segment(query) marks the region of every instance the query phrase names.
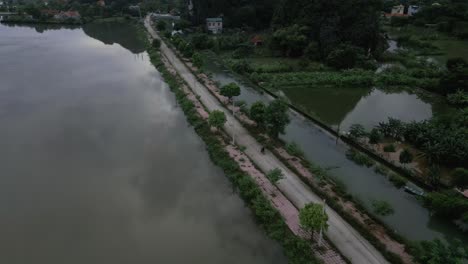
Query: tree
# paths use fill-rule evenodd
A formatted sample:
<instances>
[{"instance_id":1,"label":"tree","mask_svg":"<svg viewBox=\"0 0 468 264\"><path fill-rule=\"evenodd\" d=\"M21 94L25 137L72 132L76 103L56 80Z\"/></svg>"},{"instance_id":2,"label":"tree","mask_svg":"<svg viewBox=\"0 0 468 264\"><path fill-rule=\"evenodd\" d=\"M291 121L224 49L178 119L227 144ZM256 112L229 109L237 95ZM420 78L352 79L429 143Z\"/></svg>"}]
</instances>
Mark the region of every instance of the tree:
<instances>
[{"instance_id":1,"label":"tree","mask_svg":"<svg viewBox=\"0 0 468 264\"><path fill-rule=\"evenodd\" d=\"M369 143L372 144L378 144L382 138L382 135L381 135L379 130L375 128L373 128L370 133L369 136Z\"/></svg>"},{"instance_id":2,"label":"tree","mask_svg":"<svg viewBox=\"0 0 468 264\"><path fill-rule=\"evenodd\" d=\"M154 39L152 42L152 46L157 49L159 49L161 45L161 41L158 39Z\"/></svg>"},{"instance_id":3,"label":"tree","mask_svg":"<svg viewBox=\"0 0 468 264\"><path fill-rule=\"evenodd\" d=\"M306 27L295 24L294 26L279 29L275 31L272 37L272 47L281 50L283 53L283 55L290 56L298 56L302 55L304 50L308 43L306 33L308 31Z\"/></svg>"},{"instance_id":4,"label":"tree","mask_svg":"<svg viewBox=\"0 0 468 264\"><path fill-rule=\"evenodd\" d=\"M343 44L334 49L327 57L326 60L327 65L328 65L336 69L347 69L352 68L357 64L359 53L363 53L357 48L349 45Z\"/></svg>"},{"instance_id":5,"label":"tree","mask_svg":"<svg viewBox=\"0 0 468 264\"><path fill-rule=\"evenodd\" d=\"M162 31L166 30L167 26L167 23L165 21L161 20L159 20L156 25L156 27L158 31Z\"/></svg>"},{"instance_id":6,"label":"tree","mask_svg":"<svg viewBox=\"0 0 468 264\"><path fill-rule=\"evenodd\" d=\"M250 118L257 123L258 126L264 128L265 126L265 117L266 107L264 103L260 101L258 101L251 105L250 112Z\"/></svg>"},{"instance_id":7,"label":"tree","mask_svg":"<svg viewBox=\"0 0 468 264\"><path fill-rule=\"evenodd\" d=\"M289 108L287 103L284 100L276 99L269 104L266 108L265 113L265 120L267 129L270 134L271 135L276 138L281 134L279 133L284 134L285 129L290 120L287 112Z\"/></svg>"},{"instance_id":8,"label":"tree","mask_svg":"<svg viewBox=\"0 0 468 264\"><path fill-rule=\"evenodd\" d=\"M275 184L280 180L284 178L284 176L282 172L279 168L276 168L276 169L269 171L266 176L273 184Z\"/></svg>"},{"instance_id":9,"label":"tree","mask_svg":"<svg viewBox=\"0 0 468 264\"><path fill-rule=\"evenodd\" d=\"M452 175L453 179L455 185L461 188L467 188L468 186L468 170L464 168L457 168L453 171Z\"/></svg>"},{"instance_id":10,"label":"tree","mask_svg":"<svg viewBox=\"0 0 468 264\"><path fill-rule=\"evenodd\" d=\"M191 37L191 41L195 49L199 50L208 49L212 47L213 45L213 43L209 36L206 34L197 33L199 34L195 34Z\"/></svg>"},{"instance_id":11,"label":"tree","mask_svg":"<svg viewBox=\"0 0 468 264\"><path fill-rule=\"evenodd\" d=\"M305 230L309 232L315 232L329 229L328 228L328 216L325 211L323 205L314 203L310 203L301 208L299 214L299 218L301 227Z\"/></svg>"},{"instance_id":12,"label":"tree","mask_svg":"<svg viewBox=\"0 0 468 264\"><path fill-rule=\"evenodd\" d=\"M408 149L404 149L400 154L399 159L400 163L404 164L411 163L413 160L413 156L409 150Z\"/></svg>"},{"instance_id":13,"label":"tree","mask_svg":"<svg viewBox=\"0 0 468 264\"><path fill-rule=\"evenodd\" d=\"M209 118L208 121L210 125L210 126L220 129L222 128L226 121L226 118L225 113L219 110L214 110L209 114Z\"/></svg>"},{"instance_id":14,"label":"tree","mask_svg":"<svg viewBox=\"0 0 468 264\"><path fill-rule=\"evenodd\" d=\"M235 83L229 83L231 84L224 85L220 90L220 94L229 98L230 101L232 101L232 98L236 96L239 96L241 92L240 87Z\"/></svg>"},{"instance_id":15,"label":"tree","mask_svg":"<svg viewBox=\"0 0 468 264\"><path fill-rule=\"evenodd\" d=\"M416 248L417 254L415 254L419 263L436 264L442 263L449 264L459 264L464 263L464 259L468 256L468 249L464 248L462 243L456 240L448 244L445 243L438 239L431 241L424 241L419 244Z\"/></svg>"},{"instance_id":16,"label":"tree","mask_svg":"<svg viewBox=\"0 0 468 264\"><path fill-rule=\"evenodd\" d=\"M440 167L436 164L432 164L429 169L429 173L428 174L429 180L432 185L432 186L436 187L440 184L440 180L441 174Z\"/></svg>"},{"instance_id":17,"label":"tree","mask_svg":"<svg viewBox=\"0 0 468 264\"><path fill-rule=\"evenodd\" d=\"M364 127L360 124L354 124L350 126L349 136L354 139L357 139L365 136L366 134Z\"/></svg>"},{"instance_id":18,"label":"tree","mask_svg":"<svg viewBox=\"0 0 468 264\"><path fill-rule=\"evenodd\" d=\"M201 68L203 65L203 58L201 54L197 52L196 52L192 55L192 59L193 65L197 67L197 68Z\"/></svg>"}]
</instances>

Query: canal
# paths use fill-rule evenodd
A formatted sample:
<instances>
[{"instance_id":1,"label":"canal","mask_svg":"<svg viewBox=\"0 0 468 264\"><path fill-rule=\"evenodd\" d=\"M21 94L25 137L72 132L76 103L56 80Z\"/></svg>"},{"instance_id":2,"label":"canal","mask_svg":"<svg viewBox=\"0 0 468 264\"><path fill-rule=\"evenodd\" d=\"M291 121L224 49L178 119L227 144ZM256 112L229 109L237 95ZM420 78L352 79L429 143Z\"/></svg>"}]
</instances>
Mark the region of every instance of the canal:
<instances>
[{"instance_id":1,"label":"canal","mask_svg":"<svg viewBox=\"0 0 468 264\"><path fill-rule=\"evenodd\" d=\"M255 223L253 217L233 189L221 170L211 163L203 143L188 124L172 93L151 64L134 26L115 22L114 24L88 24L82 28L0 25L0 263L18 264L31 263L63 264L148 263L279 263L286 263L280 247L268 238Z\"/></svg>"},{"instance_id":2,"label":"canal","mask_svg":"<svg viewBox=\"0 0 468 264\"><path fill-rule=\"evenodd\" d=\"M411 240L431 240L435 238L449 239L458 238L466 241L466 237L458 231L454 224L431 216L429 211L413 196L396 187L385 177L375 172L373 168L362 167L347 159L346 152L349 147L342 143L336 144L336 139L315 124L298 113L290 112L291 122L286 129L286 134L281 136L286 142L295 142L300 146L308 160L328 170L329 174L336 180L344 184L348 192L363 203L369 211L373 212L372 201L387 201L394 210L394 214L384 217L375 215L399 234ZM439 105L438 98L424 97L417 96L405 90L386 90L374 88L356 89L356 91L325 88L317 89L311 95L298 93L294 96L324 113L326 109L336 108L341 109L321 118L328 120L327 125L333 126L345 122L349 125L360 120L369 127L379 121L386 120L390 113L397 113L405 120L417 120L430 118L435 110L444 107ZM273 98L253 87L249 82L227 70L220 62L216 56L212 55L206 61L205 71L212 75L213 79L222 85L235 81L241 88L241 94L236 100L243 100L249 105L256 101L269 102ZM291 101L292 95L284 93Z\"/></svg>"}]
</instances>

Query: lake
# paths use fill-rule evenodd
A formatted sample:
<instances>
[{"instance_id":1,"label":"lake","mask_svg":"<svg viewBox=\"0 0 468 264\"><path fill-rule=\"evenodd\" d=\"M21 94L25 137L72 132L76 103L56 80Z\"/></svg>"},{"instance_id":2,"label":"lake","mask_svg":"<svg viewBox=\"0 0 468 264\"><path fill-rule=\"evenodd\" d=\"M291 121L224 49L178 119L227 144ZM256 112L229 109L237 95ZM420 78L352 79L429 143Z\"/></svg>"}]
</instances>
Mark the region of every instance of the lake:
<instances>
[{"instance_id":1,"label":"lake","mask_svg":"<svg viewBox=\"0 0 468 264\"><path fill-rule=\"evenodd\" d=\"M117 263L252 263L287 263L279 245L269 239L255 223L252 215L237 195L221 170L210 162L204 144L188 124L172 93L151 64L134 26L126 23L98 23L85 25L81 28L48 27L41 25L20 26L0 24L0 224L0 263L94 264Z\"/></svg>"}]
</instances>

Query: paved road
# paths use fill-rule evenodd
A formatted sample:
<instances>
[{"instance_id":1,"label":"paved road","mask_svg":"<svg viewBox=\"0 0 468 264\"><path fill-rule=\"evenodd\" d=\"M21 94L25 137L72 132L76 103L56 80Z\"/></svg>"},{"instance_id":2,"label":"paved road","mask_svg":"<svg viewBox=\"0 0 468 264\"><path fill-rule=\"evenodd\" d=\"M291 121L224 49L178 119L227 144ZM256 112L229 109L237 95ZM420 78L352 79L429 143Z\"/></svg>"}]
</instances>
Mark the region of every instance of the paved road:
<instances>
[{"instance_id":1,"label":"paved road","mask_svg":"<svg viewBox=\"0 0 468 264\"><path fill-rule=\"evenodd\" d=\"M226 114L227 120L225 127L226 132L230 135L234 135L237 144L246 147L245 153L249 156L260 169L265 172L278 168L282 170L285 177L278 183L278 187L295 206L302 208L306 204L311 202L322 203L322 200L304 183L278 159L272 153L267 153L263 154L260 152L262 147L232 115L232 113L224 108L214 96L200 83L197 80L189 70L166 44L162 41L161 49L162 53L170 62L195 93L200 96L200 100L210 111L217 110L223 111ZM326 235L335 245L343 255L347 257L352 263L365 264L389 264L378 251L352 227L332 209L327 206L326 211L329 217L329 228ZM145 21L145 25L153 38L159 38L157 34L150 25L148 17Z\"/></svg>"}]
</instances>

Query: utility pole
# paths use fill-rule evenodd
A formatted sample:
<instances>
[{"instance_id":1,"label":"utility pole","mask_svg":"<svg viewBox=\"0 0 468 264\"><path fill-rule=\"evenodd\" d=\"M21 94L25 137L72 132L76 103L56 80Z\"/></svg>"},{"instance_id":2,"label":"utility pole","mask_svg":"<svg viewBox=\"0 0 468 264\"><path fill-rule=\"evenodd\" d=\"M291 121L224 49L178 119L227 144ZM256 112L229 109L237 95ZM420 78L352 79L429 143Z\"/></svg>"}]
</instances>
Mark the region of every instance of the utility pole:
<instances>
[{"instance_id":1,"label":"utility pole","mask_svg":"<svg viewBox=\"0 0 468 264\"><path fill-rule=\"evenodd\" d=\"M321 224L319 235L319 239L318 246L320 247L322 246L323 234L323 224ZM324 198L323 203L323 213L325 216L326 212L325 209L326 205L326 201Z\"/></svg>"}]
</instances>

